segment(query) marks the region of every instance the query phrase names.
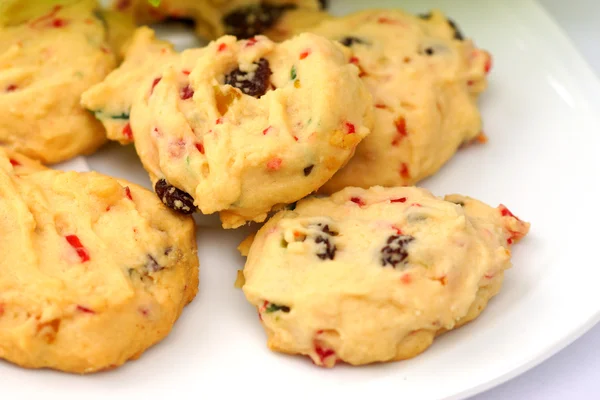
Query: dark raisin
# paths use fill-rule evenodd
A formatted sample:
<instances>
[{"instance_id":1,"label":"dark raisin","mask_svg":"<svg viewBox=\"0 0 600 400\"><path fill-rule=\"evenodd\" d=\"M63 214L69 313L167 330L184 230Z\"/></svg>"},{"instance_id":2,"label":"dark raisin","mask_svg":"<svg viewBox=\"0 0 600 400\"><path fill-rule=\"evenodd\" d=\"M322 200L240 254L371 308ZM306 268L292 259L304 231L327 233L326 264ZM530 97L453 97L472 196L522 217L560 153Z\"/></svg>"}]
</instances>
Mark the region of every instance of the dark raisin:
<instances>
[{"instance_id":1,"label":"dark raisin","mask_svg":"<svg viewBox=\"0 0 600 400\"><path fill-rule=\"evenodd\" d=\"M454 38L457 40L464 40L464 36L461 31L457 24L451 19L448 18L448 23L454 31Z\"/></svg>"},{"instance_id":2,"label":"dark raisin","mask_svg":"<svg viewBox=\"0 0 600 400\"><path fill-rule=\"evenodd\" d=\"M147 256L147 260L145 266L145 268L148 273L152 273L157 272L165 268L159 264L154 257L148 254Z\"/></svg>"},{"instance_id":3,"label":"dark raisin","mask_svg":"<svg viewBox=\"0 0 600 400\"><path fill-rule=\"evenodd\" d=\"M327 260L325 259L334 260L337 249L335 245L332 245L328 237L319 235L315 240L315 243L318 245L319 249L316 255L322 260Z\"/></svg>"},{"instance_id":4,"label":"dark raisin","mask_svg":"<svg viewBox=\"0 0 600 400\"><path fill-rule=\"evenodd\" d=\"M399 264L404 262L408 257L408 252L406 248L408 244L415 240L415 238L411 236L407 235L394 235L389 237L385 246L381 250L381 261L383 266L391 265L394 269Z\"/></svg>"},{"instance_id":5,"label":"dark raisin","mask_svg":"<svg viewBox=\"0 0 600 400\"><path fill-rule=\"evenodd\" d=\"M238 8L223 17L222 21L225 27L225 33L236 36L239 39L248 39L263 33L275 25L285 12L296 8L296 5L291 4L275 5L264 3L254 5L250 5Z\"/></svg>"},{"instance_id":6,"label":"dark raisin","mask_svg":"<svg viewBox=\"0 0 600 400\"><path fill-rule=\"evenodd\" d=\"M314 167L314 165L311 165L303 169L304 173L304 176L309 176L311 173Z\"/></svg>"},{"instance_id":7,"label":"dark raisin","mask_svg":"<svg viewBox=\"0 0 600 400\"><path fill-rule=\"evenodd\" d=\"M166 179L160 179L155 186L155 192L164 204L168 207L180 213L187 215L194 213L196 210L193 197L187 193L167 183Z\"/></svg>"},{"instance_id":8,"label":"dark raisin","mask_svg":"<svg viewBox=\"0 0 600 400\"><path fill-rule=\"evenodd\" d=\"M239 68L226 75L225 79L225 83L241 90L245 94L258 98L259 98L266 93L269 86L269 80L272 73L268 61L264 58L253 64L257 66L253 72L242 72Z\"/></svg>"},{"instance_id":9,"label":"dark raisin","mask_svg":"<svg viewBox=\"0 0 600 400\"><path fill-rule=\"evenodd\" d=\"M464 36L458 26L452 19L448 18L447 17L447 21L451 28L453 29L454 33L454 38L457 40L464 40ZM431 12L428 13L418 14L418 17L425 20L429 20L432 16Z\"/></svg>"},{"instance_id":10,"label":"dark raisin","mask_svg":"<svg viewBox=\"0 0 600 400\"><path fill-rule=\"evenodd\" d=\"M328 235L333 236L338 236L339 234L338 232L332 231L330 230L329 225L325 225L322 229L323 232Z\"/></svg>"},{"instance_id":11,"label":"dark raisin","mask_svg":"<svg viewBox=\"0 0 600 400\"><path fill-rule=\"evenodd\" d=\"M366 44L366 41L357 37L351 36L347 36L343 38L340 41L341 44L347 47L351 47L355 44Z\"/></svg>"},{"instance_id":12,"label":"dark raisin","mask_svg":"<svg viewBox=\"0 0 600 400\"><path fill-rule=\"evenodd\" d=\"M321 10L324 10L328 8L329 4L328 0L319 0L319 2Z\"/></svg>"},{"instance_id":13,"label":"dark raisin","mask_svg":"<svg viewBox=\"0 0 600 400\"><path fill-rule=\"evenodd\" d=\"M424 49L424 53L429 56L431 56L435 54L435 52L433 48L432 47L428 47Z\"/></svg>"},{"instance_id":14,"label":"dark raisin","mask_svg":"<svg viewBox=\"0 0 600 400\"><path fill-rule=\"evenodd\" d=\"M284 305L280 305L272 303L268 303L270 304L265 308L266 313L271 313L281 311L285 313L289 313L291 311L290 307Z\"/></svg>"}]
</instances>

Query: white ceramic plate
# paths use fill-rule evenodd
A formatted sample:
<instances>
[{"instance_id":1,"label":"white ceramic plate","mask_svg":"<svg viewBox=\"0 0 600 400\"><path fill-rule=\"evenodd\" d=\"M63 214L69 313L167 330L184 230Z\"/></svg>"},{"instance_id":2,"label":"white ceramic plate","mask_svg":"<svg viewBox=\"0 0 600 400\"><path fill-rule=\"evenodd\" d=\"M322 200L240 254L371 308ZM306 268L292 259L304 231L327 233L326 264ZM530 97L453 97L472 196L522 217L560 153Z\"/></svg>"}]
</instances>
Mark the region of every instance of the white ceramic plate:
<instances>
[{"instance_id":1,"label":"white ceramic plate","mask_svg":"<svg viewBox=\"0 0 600 400\"><path fill-rule=\"evenodd\" d=\"M600 168L598 160L599 138L600 83L545 11L533 1L382 1L337 0L332 7L337 14L369 6L402 6L416 13L437 5L458 21L464 32L477 39L477 44L493 52L495 62L490 88L481 101L489 144L461 151L440 173L422 184L439 195L455 192L468 194L495 205L501 202L532 223L532 232L514 251L514 268L508 272L504 288L476 322L443 336L423 355L405 362L356 368L341 365L332 370L317 369L306 358L278 355L266 350L265 337L254 309L245 302L242 292L233 288L236 271L244 262L234 249L245 233L203 227L198 234L201 264L200 294L184 313L169 337L137 360L117 370L83 378L49 371L27 371L0 362L2 398L38 398L42 393L45 399L167 398L171 397L212 399L233 396L268 399L357 398L458 399L488 389L536 365L578 337L600 319L600 266L597 260L599 215L596 188ZM112 145L87 160L93 169L148 185L148 181L132 149Z\"/></svg>"}]
</instances>

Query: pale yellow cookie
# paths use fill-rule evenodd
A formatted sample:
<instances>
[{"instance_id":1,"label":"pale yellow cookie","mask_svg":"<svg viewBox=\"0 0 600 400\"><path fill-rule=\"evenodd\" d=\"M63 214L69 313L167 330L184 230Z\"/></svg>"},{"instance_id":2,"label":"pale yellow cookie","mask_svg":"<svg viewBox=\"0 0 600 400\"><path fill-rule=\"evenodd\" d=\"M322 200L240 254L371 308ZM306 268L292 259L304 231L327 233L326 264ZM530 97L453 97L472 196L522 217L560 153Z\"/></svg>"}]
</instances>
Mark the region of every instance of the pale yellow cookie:
<instances>
[{"instance_id":1,"label":"pale yellow cookie","mask_svg":"<svg viewBox=\"0 0 600 400\"><path fill-rule=\"evenodd\" d=\"M81 154L89 154L98 148L106 139L104 129L92 115L79 105L80 96L86 89L102 80L115 66L115 58L108 44L105 25L94 13L96 1L81 1L55 5L51 2L21 1L11 2L0 26L0 145L23 153L46 163L56 163Z\"/></svg>"},{"instance_id":2,"label":"pale yellow cookie","mask_svg":"<svg viewBox=\"0 0 600 400\"><path fill-rule=\"evenodd\" d=\"M310 197L299 202L294 209L279 212L259 230L250 247L244 271L243 290L249 302L257 307L268 338L268 347L284 353L308 355L317 365L331 367L338 361L356 365L405 359L416 356L430 346L436 335L456 328L476 318L501 287L504 271L510 267L510 246L527 234L530 225L518 219L504 206L493 208L471 198L455 195L440 199L423 189L411 187L395 188L374 187L370 189L348 188L324 198ZM247 253L248 240L240 248Z\"/></svg>"},{"instance_id":3,"label":"pale yellow cookie","mask_svg":"<svg viewBox=\"0 0 600 400\"><path fill-rule=\"evenodd\" d=\"M135 96L131 112L131 126L138 155L149 174L160 198L171 207L190 214L196 206L205 214L220 212L225 228L236 228L250 221L263 222L270 211L280 205L294 202L318 189L349 160L359 142L369 133L372 122L372 103L370 95L358 76L359 70L347 61L347 48L313 34L303 34L278 45L263 36L240 41L231 36L223 37L204 48L184 51L177 62L168 65L157 75L148 75Z\"/></svg>"},{"instance_id":4,"label":"pale yellow cookie","mask_svg":"<svg viewBox=\"0 0 600 400\"><path fill-rule=\"evenodd\" d=\"M0 255L0 358L27 368L49 368L78 373L87 373L119 366L128 360L137 358L148 348L163 339L169 332L185 305L193 299L198 289L198 264L194 223L192 219L181 216L164 207L154 194L138 186L95 173L60 172L44 168L40 164L16 154L7 155L0 149Z\"/></svg>"},{"instance_id":5,"label":"pale yellow cookie","mask_svg":"<svg viewBox=\"0 0 600 400\"><path fill-rule=\"evenodd\" d=\"M109 74L105 80L95 85L82 94L81 101L82 105L95 115L104 125L109 139L124 144L133 143L133 135L129 119L134 96L142 82L154 76L158 78L162 69L176 59L176 53L171 43L157 39L153 30L146 27L141 27L136 30L131 40L125 49L125 60L118 69Z\"/></svg>"},{"instance_id":6,"label":"pale yellow cookie","mask_svg":"<svg viewBox=\"0 0 600 400\"><path fill-rule=\"evenodd\" d=\"M437 10L421 18L396 10L369 10L338 18L329 18L309 31L337 41L352 49L352 62L360 68L362 79L373 95L375 106L375 122L373 133L359 146L353 159L322 189L330 194L347 186L371 187L376 185L389 186L411 185L437 172L455 153L460 146L482 136L482 120L476 102L479 94L486 88L486 74L491 66L491 59L488 53L475 47L472 41L463 38L457 27Z\"/></svg>"}]
</instances>

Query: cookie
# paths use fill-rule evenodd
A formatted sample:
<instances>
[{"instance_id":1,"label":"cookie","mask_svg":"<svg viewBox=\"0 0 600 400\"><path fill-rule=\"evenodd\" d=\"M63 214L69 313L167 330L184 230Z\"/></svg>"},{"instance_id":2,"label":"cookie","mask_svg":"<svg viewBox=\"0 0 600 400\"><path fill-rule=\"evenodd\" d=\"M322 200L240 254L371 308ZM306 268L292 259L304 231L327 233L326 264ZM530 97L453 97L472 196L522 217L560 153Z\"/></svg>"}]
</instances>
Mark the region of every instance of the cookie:
<instances>
[{"instance_id":1,"label":"cookie","mask_svg":"<svg viewBox=\"0 0 600 400\"><path fill-rule=\"evenodd\" d=\"M25 154L46 163L57 163L82 154L89 154L98 148L106 139L102 125L79 104L80 95L91 86L103 80L115 66L115 58L108 44L105 25L94 13L95 1L83 1L54 5L50 2L22 1L11 3L0 29L0 145Z\"/></svg>"},{"instance_id":2,"label":"cookie","mask_svg":"<svg viewBox=\"0 0 600 400\"><path fill-rule=\"evenodd\" d=\"M163 339L169 332L185 305L194 298L198 287L198 264L194 222L165 208L154 194L135 185L95 173L61 172L47 169L38 163L16 154L7 155L0 149L0 233L2 237L0 265L0 358L27 368L48 368L77 373L87 373L116 367L131 359L136 359L148 348Z\"/></svg>"},{"instance_id":3,"label":"cookie","mask_svg":"<svg viewBox=\"0 0 600 400\"><path fill-rule=\"evenodd\" d=\"M149 75L135 96L131 111L131 126L137 152L155 187L157 193L165 204L184 213L192 213L197 206L204 214L220 213L224 228L236 228L250 221L262 222L273 208L296 201L319 188L349 160L359 142L369 133L372 122L372 103L370 95L358 76L359 70L347 61L346 48L313 34L304 34L278 45L263 36L237 42L233 36L224 37L203 48L184 51L176 62L154 75Z\"/></svg>"},{"instance_id":4,"label":"cookie","mask_svg":"<svg viewBox=\"0 0 600 400\"><path fill-rule=\"evenodd\" d=\"M456 328L476 318L490 299L500 291L505 270L510 268L511 246L527 234L530 225L516 218L505 206L493 208L471 198L455 195L440 199L423 189L411 187L395 188L374 187L370 189L347 188L328 197L310 197L297 203L295 209L280 212L267 222L255 236L241 245L240 250L248 255L244 271L244 293L250 303L257 307L271 349L283 353L307 355L319 366L331 367L338 361L357 365L406 359L416 356L430 346L437 335Z\"/></svg>"},{"instance_id":5,"label":"cookie","mask_svg":"<svg viewBox=\"0 0 600 400\"><path fill-rule=\"evenodd\" d=\"M199 35L208 39L215 39L224 35L232 35L242 39L248 39L254 36L262 34L280 24L280 20L290 14L302 16L303 11L316 12L326 8L326 2L315 0L272 0L268 1L256 0L235 0L231 1L217 0L161 0L159 7L150 6L147 0L116 0L112 3L114 9L131 14L140 23L152 23L171 18L194 21L196 31ZM299 14L295 14L297 10L302 12Z\"/></svg>"},{"instance_id":6,"label":"cookie","mask_svg":"<svg viewBox=\"0 0 600 400\"><path fill-rule=\"evenodd\" d=\"M126 46L132 37L136 29L136 25L130 15L107 9L96 10L96 15L104 22L107 33L107 41L113 51L119 62L123 59Z\"/></svg>"},{"instance_id":7,"label":"cookie","mask_svg":"<svg viewBox=\"0 0 600 400\"><path fill-rule=\"evenodd\" d=\"M472 41L464 38L458 27L437 10L420 18L395 10L367 10L344 17L327 19L309 31L338 41L354 51L351 60L360 69L362 79L373 95L375 106L375 121L373 133L359 145L353 159L323 188L323 192L332 193L348 186L371 187L412 185L437 172L455 153L461 145L482 137L482 122L477 103L478 96L486 87L486 74L492 65L488 52L476 48Z\"/></svg>"},{"instance_id":8,"label":"cookie","mask_svg":"<svg viewBox=\"0 0 600 400\"><path fill-rule=\"evenodd\" d=\"M157 39L153 30L147 27L140 27L136 31L125 49L125 59L118 69L110 73L105 80L93 86L81 95L81 105L93 113L104 126L108 139L123 144L133 143L133 134L130 123L130 113L134 96L142 82L150 76L158 76L159 71L176 59L176 53L171 43Z\"/></svg>"}]
</instances>

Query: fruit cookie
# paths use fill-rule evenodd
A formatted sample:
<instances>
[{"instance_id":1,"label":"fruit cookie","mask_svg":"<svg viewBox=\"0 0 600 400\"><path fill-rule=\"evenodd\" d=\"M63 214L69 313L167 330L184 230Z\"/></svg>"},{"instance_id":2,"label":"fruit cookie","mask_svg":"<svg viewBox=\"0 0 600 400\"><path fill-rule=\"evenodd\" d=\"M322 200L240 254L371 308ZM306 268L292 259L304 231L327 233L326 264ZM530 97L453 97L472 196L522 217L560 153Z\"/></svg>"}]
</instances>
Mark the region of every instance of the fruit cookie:
<instances>
[{"instance_id":1,"label":"fruit cookie","mask_svg":"<svg viewBox=\"0 0 600 400\"><path fill-rule=\"evenodd\" d=\"M330 18L310 31L338 41L354 51L351 61L360 68L362 78L372 94L375 102L375 121L373 133L358 146L355 157L325 186L324 191L330 194L347 186L371 187L376 185L389 186L411 185L433 174L450 159L460 146L482 136L482 122L476 102L478 95L486 88L486 73L490 70L491 60L489 53L474 47L471 41L465 39L456 26L438 11L419 17L392 10L370 10L339 18Z\"/></svg>"},{"instance_id":2,"label":"fruit cookie","mask_svg":"<svg viewBox=\"0 0 600 400\"><path fill-rule=\"evenodd\" d=\"M101 121L105 128L109 139L124 144L133 143L133 135L129 119L134 96L142 82L149 76L154 76L169 63L175 60L177 55L171 43L156 39L154 31L146 27L141 27L136 30L125 51L125 60L118 69L110 73L105 80L93 86L82 95L81 104L91 112Z\"/></svg>"},{"instance_id":3,"label":"fruit cookie","mask_svg":"<svg viewBox=\"0 0 600 400\"><path fill-rule=\"evenodd\" d=\"M326 2L321 0L271 0L267 1L257 0L161 0L159 7L150 6L147 0L114 0L113 9L132 14L139 23L150 23L160 21L168 18L183 19L190 19L195 22L196 30L200 36L210 39L214 39L224 35L231 35L236 36L240 39L247 39L265 32L279 24L280 20L290 14L294 15L297 11L304 11L316 12L326 7ZM298 16L303 16L302 12Z\"/></svg>"},{"instance_id":4,"label":"fruit cookie","mask_svg":"<svg viewBox=\"0 0 600 400\"><path fill-rule=\"evenodd\" d=\"M414 357L429 347L436 336L475 319L501 287L504 271L510 267L510 246L527 234L530 225L516 218L504 205L495 209L468 197L453 195L441 200L425 190L412 187L396 188L374 187L370 189L347 188L326 198L311 197L299 202L295 208L278 213L258 232L250 248L244 271L245 282L243 290L249 302L257 307L268 338L268 346L273 350L286 353L308 355L317 365L331 367L339 360L355 365L400 360Z\"/></svg>"},{"instance_id":5,"label":"fruit cookie","mask_svg":"<svg viewBox=\"0 0 600 400\"><path fill-rule=\"evenodd\" d=\"M220 212L224 228L236 228L250 221L262 222L273 207L294 202L319 188L348 161L358 143L369 133L372 122L372 99L360 78L358 69L348 62L344 47L314 34L303 34L280 44L275 44L264 36L238 41L233 36L226 36L201 49L193 49L182 53L179 61L163 70L160 75L150 76L136 95L131 112L131 124L137 152L144 166L149 173L158 195L168 206L185 213L192 213L197 206L205 215Z\"/></svg>"},{"instance_id":6,"label":"fruit cookie","mask_svg":"<svg viewBox=\"0 0 600 400\"><path fill-rule=\"evenodd\" d=\"M0 236L0 358L28 368L51 368L71 372L86 373L119 366L128 360L137 358L149 347L163 339L169 332L185 305L195 297L198 285L198 264L194 224L192 219L181 216L164 207L154 194L135 185L95 173L60 172L48 169L20 155L7 155L0 149Z\"/></svg>"},{"instance_id":7,"label":"fruit cookie","mask_svg":"<svg viewBox=\"0 0 600 400\"><path fill-rule=\"evenodd\" d=\"M107 35L104 24L93 12L96 6L95 1L79 1L64 5L54 5L50 2L22 1L8 8L9 16L0 28L0 145L48 163L60 162L81 154L88 154L97 149L106 139L104 130L99 122L79 105L80 96L87 88L100 81L115 67L115 58L106 39Z\"/></svg>"}]
</instances>

